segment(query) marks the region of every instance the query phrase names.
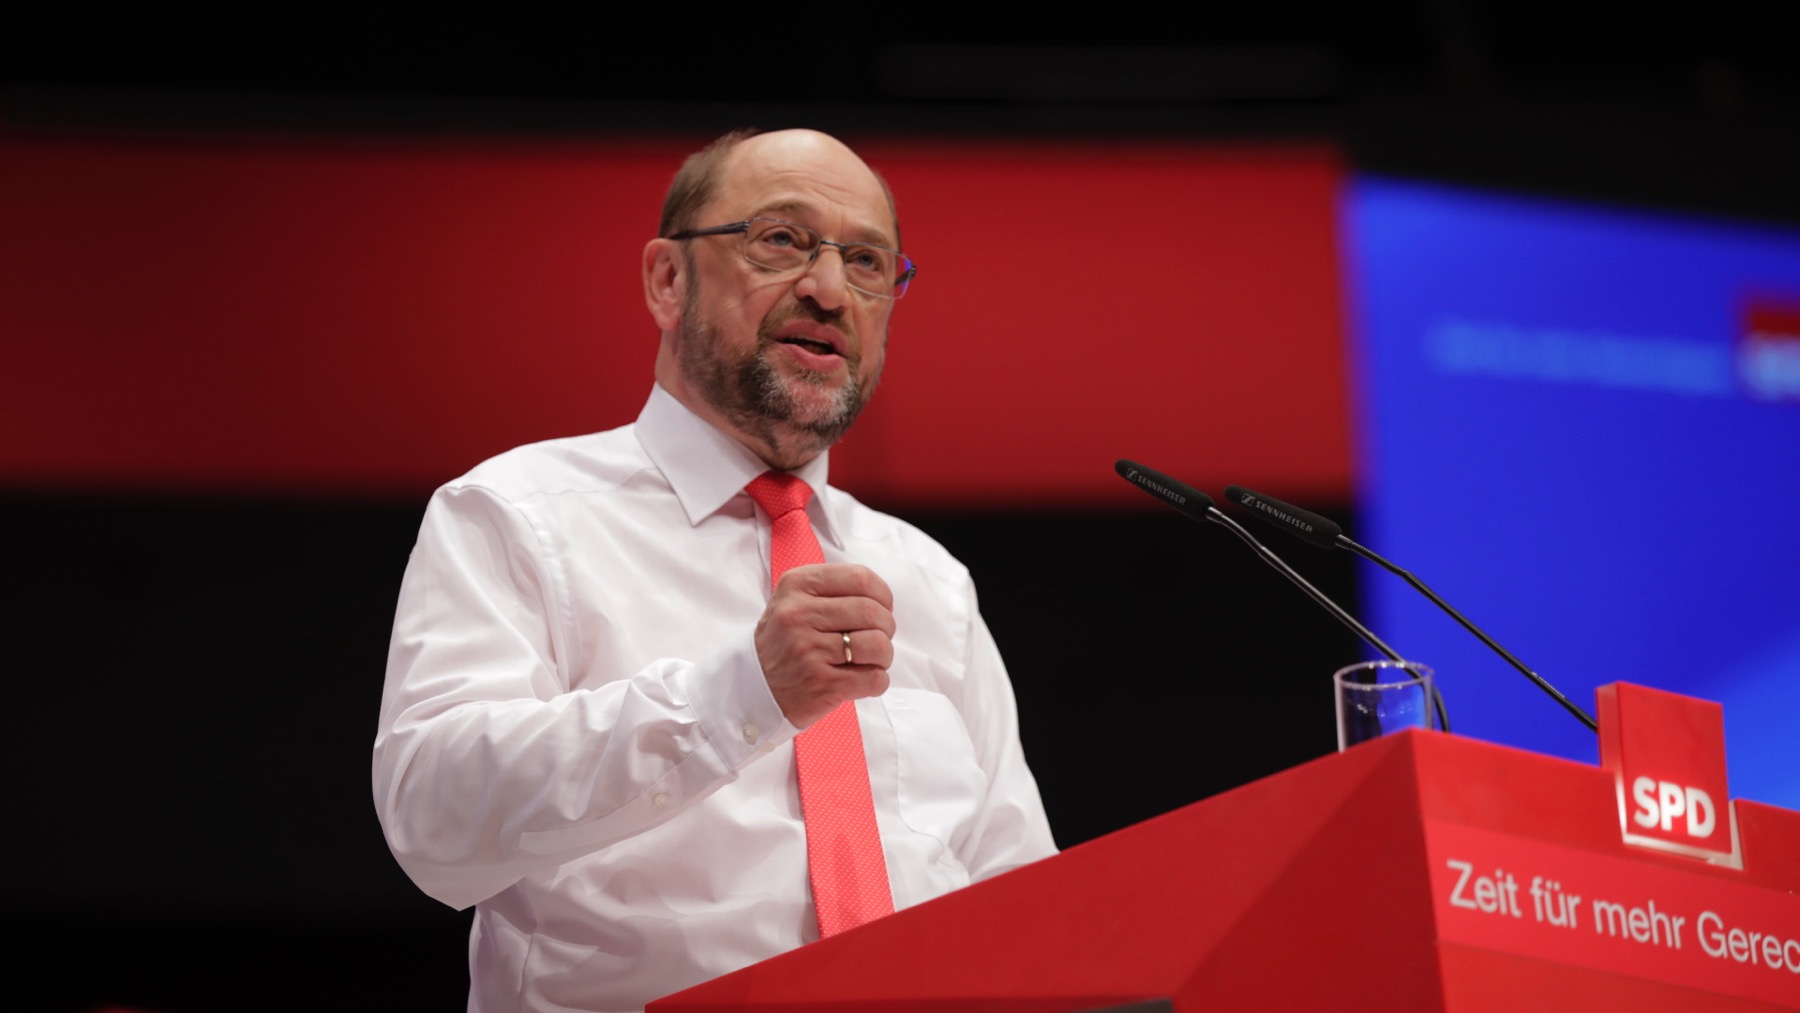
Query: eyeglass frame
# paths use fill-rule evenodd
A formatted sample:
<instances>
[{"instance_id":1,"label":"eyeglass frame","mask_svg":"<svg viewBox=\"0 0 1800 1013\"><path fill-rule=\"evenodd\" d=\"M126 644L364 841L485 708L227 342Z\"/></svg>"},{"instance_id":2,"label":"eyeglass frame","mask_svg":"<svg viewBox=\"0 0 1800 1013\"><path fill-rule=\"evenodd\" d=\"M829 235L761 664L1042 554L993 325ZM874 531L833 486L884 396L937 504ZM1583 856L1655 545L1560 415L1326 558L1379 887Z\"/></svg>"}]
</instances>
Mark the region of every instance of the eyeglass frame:
<instances>
[{"instance_id":1,"label":"eyeglass frame","mask_svg":"<svg viewBox=\"0 0 1800 1013\"><path fill-rule=\"evenodd\" d=\"M774 270L749 258L747 239L752 223L761 221L794 227L817 237L818 241L804 265L798 268L796 276L803 275L815 264L821 251L828 246L839 248L841 258L853 247L865 247L893 254L905 267L894 283L894 293L885 295L860 288L846 278L846 285L855 291L871 297L896 301L902 298L918 271L918 265L908 256L899 250L869 242L841 242L829 240L809 226L788 220L764 216L757 216L752 218L716 226L681 230L666 237L674 242L713 236L741 234L746 236L746 242L739 255L755 266L770 270Z\"/></svg>"}]
</instances>

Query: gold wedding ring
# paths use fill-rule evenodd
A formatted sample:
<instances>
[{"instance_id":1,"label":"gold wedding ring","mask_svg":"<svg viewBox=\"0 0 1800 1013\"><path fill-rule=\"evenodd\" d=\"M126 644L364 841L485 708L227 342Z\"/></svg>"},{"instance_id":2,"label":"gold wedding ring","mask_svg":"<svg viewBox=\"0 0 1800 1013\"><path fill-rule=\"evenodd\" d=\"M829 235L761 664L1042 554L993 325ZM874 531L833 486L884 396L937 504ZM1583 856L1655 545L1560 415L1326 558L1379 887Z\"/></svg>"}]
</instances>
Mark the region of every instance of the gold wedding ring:
<instances>
[{"instance_id":1,"label":"gold wedding ring","mask_svg":"<svg viewBox=\"0 0 1800 1013\"><path fill-rule=\"evenodd\" d=\"M850 634L847 632L842 632L842 637L844 653L844 663L847 665L854 665L854 660L851 645Z\"/></svg>"}]
</instances>

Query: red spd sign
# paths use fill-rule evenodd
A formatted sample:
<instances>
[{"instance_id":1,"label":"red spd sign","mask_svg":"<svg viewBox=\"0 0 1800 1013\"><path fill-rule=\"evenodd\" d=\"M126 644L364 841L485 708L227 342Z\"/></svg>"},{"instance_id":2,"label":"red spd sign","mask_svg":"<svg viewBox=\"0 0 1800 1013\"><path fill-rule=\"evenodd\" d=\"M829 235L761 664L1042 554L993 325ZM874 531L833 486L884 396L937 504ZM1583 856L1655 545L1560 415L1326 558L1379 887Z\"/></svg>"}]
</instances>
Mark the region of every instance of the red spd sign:
<instances>
[{"instance_id":1,"label":"red spd sign","mask_svg":"<svg viewBox=\"0 0 1800 1013\"><path fill-rule=\"evenodd\" d=\"M1627 844L1678 853L1734 868L1742 868L1734 815L1728 794L1722 708L1720 704L1625 683L1617 683L1598 690L1601 764L1616 777L1623 837Z\"/></svg>"}]
</instances>

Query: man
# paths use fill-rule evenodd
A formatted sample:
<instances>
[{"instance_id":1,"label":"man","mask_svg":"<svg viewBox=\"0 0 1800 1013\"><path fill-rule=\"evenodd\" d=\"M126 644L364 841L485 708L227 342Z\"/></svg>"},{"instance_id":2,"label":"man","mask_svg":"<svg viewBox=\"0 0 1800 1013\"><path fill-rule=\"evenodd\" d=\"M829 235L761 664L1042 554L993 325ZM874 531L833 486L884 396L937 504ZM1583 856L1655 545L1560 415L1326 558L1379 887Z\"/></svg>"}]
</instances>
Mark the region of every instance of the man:
<instances>
[{"instance_id":1,"label":"man","mask_svg":"<svg viewBox=\"0 0 1800 1013\"><path fill-rule=\"evenodd\" d=\"M642 271L649 310L661 332L652 394L635 426L525 447L485 463L433 496L401 591L374 760L375 798L393 854L424 891L450 905L477 908L471 944L472 1010L625 1009L852 925L1045 856L1054 850L1035 784L1020 752L1012 692L965 570L926 535L827 486L827 451L872 394L883 365L889 314L912 274L886 185L844 144L812 131L727 136L687 161L671 187L659 236L645 247ZM798 498L772 506L770 487Z\"/></svg>"}]
</instances>

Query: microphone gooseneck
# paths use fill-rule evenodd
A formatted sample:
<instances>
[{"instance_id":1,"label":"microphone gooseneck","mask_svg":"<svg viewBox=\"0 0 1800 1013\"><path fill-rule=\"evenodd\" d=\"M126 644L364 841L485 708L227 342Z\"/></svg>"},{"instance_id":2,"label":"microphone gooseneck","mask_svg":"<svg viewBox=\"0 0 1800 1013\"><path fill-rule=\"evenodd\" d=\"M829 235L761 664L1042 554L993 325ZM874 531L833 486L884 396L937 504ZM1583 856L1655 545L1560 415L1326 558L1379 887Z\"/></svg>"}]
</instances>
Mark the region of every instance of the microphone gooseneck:
<instances>
[{"instance_id":1,"label":"microphone gooseneck","mask_svg":"<svg viewBox=\"0 0 1800 1013\"><path fill-rule=\"evenodd\" d=\"M1368 559L1404 580L1522 674L1592 731L1597 731L1597 722L1547 681L1499 644L1413 574L1344 535L1336 523L1304 509L1235 485L1225 489L1229 501L1251 512L1254 517L1321 548L1342 548Z\"/></svg>"},{"instance_id":2,"label":"microphone gooseneck","mask_svg":"<svg viewBox=\"0 0 1800 1013\"><path fill-rule=\"evenodd\" d=\"M1400 662L1405 660L1375 634L1293 569L1234 520L1217 509L1209 495L1167 475L1126 459L1118 459L1115 464L1116 473L1192 520L1216 523L1230 531L1247 545L1266 563L1275 569L1358 636L1392 661ZM1440 694L1434 686L1432 696L1442 731L1450 731L1447 713Z\"/></svg>"}]
</instances>

